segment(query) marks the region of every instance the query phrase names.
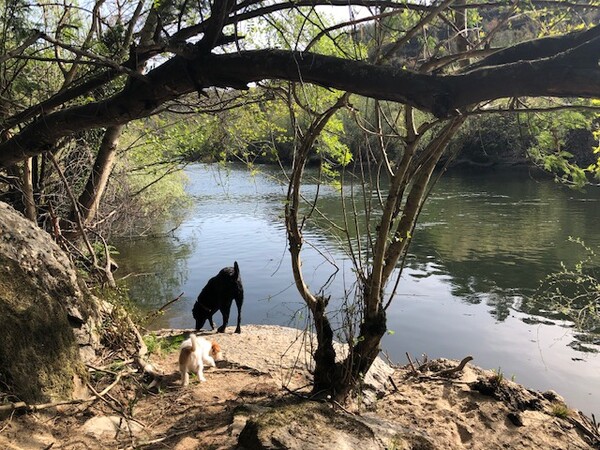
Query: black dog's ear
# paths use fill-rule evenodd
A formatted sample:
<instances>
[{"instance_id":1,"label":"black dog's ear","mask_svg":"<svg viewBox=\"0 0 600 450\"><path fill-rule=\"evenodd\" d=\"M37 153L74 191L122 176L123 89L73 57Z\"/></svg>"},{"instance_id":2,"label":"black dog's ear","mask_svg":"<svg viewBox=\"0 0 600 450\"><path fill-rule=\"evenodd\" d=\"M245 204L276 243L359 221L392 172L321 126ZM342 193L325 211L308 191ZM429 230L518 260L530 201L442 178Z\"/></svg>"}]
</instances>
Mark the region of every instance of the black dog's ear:
<instances>
[{"instance_id":1,"label":"black dog's ear","mask_svg":"<svg viewBox=\"0 0 600 450\"><path fill-rule=\"evenodd\" d=\"M238 261L234 261L234 275L235 277L239 276L239 266L237 262Z\"/></svg>"}]
</instances>

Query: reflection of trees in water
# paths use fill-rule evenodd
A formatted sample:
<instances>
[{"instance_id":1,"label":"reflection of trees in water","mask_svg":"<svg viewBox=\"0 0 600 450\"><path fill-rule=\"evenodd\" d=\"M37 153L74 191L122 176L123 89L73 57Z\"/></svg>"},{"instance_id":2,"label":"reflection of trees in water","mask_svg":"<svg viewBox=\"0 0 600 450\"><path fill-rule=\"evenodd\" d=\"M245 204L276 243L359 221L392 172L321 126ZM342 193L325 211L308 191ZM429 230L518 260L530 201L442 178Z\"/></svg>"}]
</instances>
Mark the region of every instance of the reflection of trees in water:
<instances>
[{"instance_id":1,"label":"reflection of trees in water","mask_svg":"<svg viewBox=\"0 0 600 450\"><path fill-rule=\"evenodd\" d=\"M502 264L492 255L484 256L468 261L454 261L451 256L440 256L441 263L435 264L435 274L448 281L452 295L469 304L484 304L491 308L487 310L497 321L504 321L514 311L524 314L521 320L529 324L558 325L571 329L576 321L573 311L580 311L589 306L589 300L584 300L581 296L582 283L574 285L571 290L565 289L564 296L560 302L548 297L535 295L543 279L548 275L548 265L545 258L555 258L550 249L547 256L541 255L542 262L524 260L517 264ZM600 346L600 317L598 313L598 302L596 301L595 313L581 332L573 335L574 341L569 345L576 350L586 352L596 352L599 350L589 345ZM424 261L420 261L419 250L425 251L429 246L422 241L426 239L426 233L419 235L419 244L414 246L412 257L406 266L417 272L417 276L432 266ZM554 264L561 262L553 259ZM568 309L572 314L565 313Z\"/></svg>"},{"instance_id":2,"label":"reflection of trees in water","mask_svg":"<svg viewBox=\"0 0 600 450\"><path fill-rule=\"evenodd\" d=\"M412 277L438 276L449 283L451 294L469 304L487 304L489 313L498 321L504 321L513 310L526 314L528 322L551 324L564 321L565 317L556 307L543 302L533 302L529 300L543 279L563 262L576 262L581 255L567 244L567 238L571 235L597 239L597 224L600 220L600 208L590 207L598 201L598 191L576 192L560 187L548 180L532 181L527 174L492 174L488 176L463 177L455 176L443 177L421 214L406 266ZM343 213L338 193L321 196L319 207L335 224L343 224ZM341 245L340 236L326 220L315 217L314 226ZM357 217L363 230L366 226L365 215L359 204Z\"/></svg>"},{"instance_id":3,"label":"reflection of trees in water","mask_svg":"<svg viewBox=\"0 0 600 450\"><path fill-rule=\"evenodd\" d=\"M431 275L436 275L449 284L451 294L455 297L466 303L474 305L484 304L490 307L489 313L499 321L504 321L510 314L511 310L518 310L521 297L526 289L515 289L510 286L502 286L489 277L489 266L482 264L478 261L447 261L443 264L427 265L418 261L418 256L411 254L412 258L407 263L407 267L412 270L410 277L422 278L424 272L434 267L433 272L426 272Z\"/></svg>"},{"instance_id":4,"label":"reflection of trees in water","mask_svg":"<svg viewBox=\"0 0 600 450\"><path fill-rule=\"evenodd\" d=\"M583 333L578 333L574 335L574 339L569 345L570 347L578 351L588 353L600 353L600 333L591 334Z\"/></svg>"},{"instance_id":5,"label":"reflection of trees in water","mask_svg":"<svg viewBox=\"0 0 600 450\"><path fill-rule=\"evenodd\" d=\"M122 278L127 276L126 282L130 296L141 309L150 310L162 305L168 300L172 299L180 288L187 280L187 261L193 249L189 242L182 242L170 237L157 237L155 238L118 241L116 245L119 251L117 260L120 265L117 275Z\"/></svg>"}]
</instances>

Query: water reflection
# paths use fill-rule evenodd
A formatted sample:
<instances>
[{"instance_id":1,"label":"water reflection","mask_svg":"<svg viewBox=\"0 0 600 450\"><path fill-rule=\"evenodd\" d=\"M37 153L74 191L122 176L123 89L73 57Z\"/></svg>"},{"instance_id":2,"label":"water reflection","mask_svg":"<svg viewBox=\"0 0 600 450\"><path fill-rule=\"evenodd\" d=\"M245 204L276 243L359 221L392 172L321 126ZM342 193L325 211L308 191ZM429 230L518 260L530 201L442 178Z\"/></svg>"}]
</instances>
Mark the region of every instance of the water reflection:
<instances>
[{"instance_id":1,"label":"water reflection","mask_svg":"<svg viewBox=\"0 0 600 450\"><path fill-rule=\"evenodd\" d=\"M542 179L534 180L526 173L462 176L450 173L441 179L421 215L397 296L388 312L388 327L396 333L384 337L384 348L395 361L404 360L404 352L459 358L472 353L477 364L490 368L501 366L505 373L517 375L517 380L538 389L558 389L577 407L593 413L592 405L600 402L597 380L600 375L600 357L583 351L599 347L597 337L575 333L565 318L545 305L528 301L542 278L560 267L561 261L570 265L582 257L567 240L569 235L582 237L591 248L600 246L600 236L595 229L600 222L599 189L579 194ZM153 327L192 327L191 307L202 287L221 268L239 262L246 295L243 314L244 323L302 325L306 309L294 286L282 217L285 193L278 171L266 168L256 175L234 165L225 169L200 165L185 169L190 179L188 191L194 200L180 227L169 237L119 243L121 273L140 272L154 275L128 278L132 296L143 308L154 309L183 292L183 296ZM328 283L327 293L332 295L331 308L340 307L353 290L354 274L339 238L325 220L305 229L306 244L303 253L303 267L309 285L315 292ZM341 192L331 187L320 187L319 209L336 223L342 223L344 213L339 201ZM309 199L317 193L317 185L308 183L302 191ZM360 229L366 228L365 213L358 208Z\"/></svg>"},{"instance_id":2,"label":"water reflection","mask_svg":"<svg viewBox=\"0 0 600 450\"><path fill-rule=\"evenodd\" d=\"M120 265L118 272L119 277L126 280L130 296L143 310L153 310L166 303L187 279L187 264L195 245L193 241L162 237L138 238L131 240L123 240L116 243L119 253L117 259Z\"/></svg>"},{"instance_id":3,"label":"water reflection","mask_svg":"<svg viewBox=\"0 0 600 450\"><path fill-rule=\"evenodd\" d=\"M430 199L424 212L413 245L409 266L418 269L422 266L422 256L434 252L440 264L439 272L448 275L452 294L466 302L476 304L484 302L490 307L489 312L499 321L506 319L513 310L544 317L553 320L565 318L538 302L522 301L532 295L546 275L560 269L561 263L573 265L585 256L581 249L568 242L568 236L580 236L593 248L600 246L597 224L600 220L599 193L597 189L584 193L574 191L545 180L531 180L522 173L516 177L505 174L463 177L452 174L442 181Z\"/></svg>"}]
</instances>

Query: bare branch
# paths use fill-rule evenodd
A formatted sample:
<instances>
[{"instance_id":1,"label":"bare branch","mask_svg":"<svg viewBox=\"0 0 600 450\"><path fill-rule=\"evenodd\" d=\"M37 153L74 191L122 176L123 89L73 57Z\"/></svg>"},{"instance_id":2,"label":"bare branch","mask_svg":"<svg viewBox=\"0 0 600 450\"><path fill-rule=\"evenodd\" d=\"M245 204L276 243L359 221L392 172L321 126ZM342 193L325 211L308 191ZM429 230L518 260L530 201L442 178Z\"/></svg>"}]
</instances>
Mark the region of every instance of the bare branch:
<instances>
[{"instance_id":1,"label":"bare branch","mask_svg":"<svg viewBox=\"0 0 600 450\"><path fill-rule=\"evenodd\" d=\"M2 64L11 58L23 54L24 50L32 45L38 40L42 33L38 31L34 31L23 43L14 49L7 52L3 55L0 55L0 64Z\"/></svg>"}]
</instances>

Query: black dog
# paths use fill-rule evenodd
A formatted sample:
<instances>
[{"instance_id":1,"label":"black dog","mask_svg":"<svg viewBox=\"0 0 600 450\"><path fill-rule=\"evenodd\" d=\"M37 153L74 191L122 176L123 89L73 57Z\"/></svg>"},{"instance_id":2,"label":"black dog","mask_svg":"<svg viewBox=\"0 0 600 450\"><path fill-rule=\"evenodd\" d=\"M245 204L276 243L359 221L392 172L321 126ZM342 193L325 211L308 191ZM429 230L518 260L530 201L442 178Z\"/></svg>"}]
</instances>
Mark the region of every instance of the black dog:
<instances>
[{"instance_id":1,"label":"black dog","mask_svg":"<svg viewBox=\"0 0 600 450\"><path fill-rule=\"evenodd\" d=\"M196 330L201 329L207 319L213 330L215 327L212 317L217 310L221 311L223 318L223 325L216 330L220 333L224 332L228 323L231 305L234 298L235 299L238 312L237 326L235 332L240 334L241 313L241 309L243 301L243 288L238 263L234 261L234 267L228 267L224 268L214 277L210 279L199 295L193 309L193 316L196 322Z\"/></svg>"}]
</instances>

